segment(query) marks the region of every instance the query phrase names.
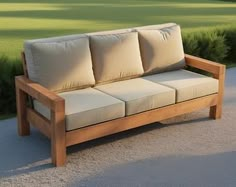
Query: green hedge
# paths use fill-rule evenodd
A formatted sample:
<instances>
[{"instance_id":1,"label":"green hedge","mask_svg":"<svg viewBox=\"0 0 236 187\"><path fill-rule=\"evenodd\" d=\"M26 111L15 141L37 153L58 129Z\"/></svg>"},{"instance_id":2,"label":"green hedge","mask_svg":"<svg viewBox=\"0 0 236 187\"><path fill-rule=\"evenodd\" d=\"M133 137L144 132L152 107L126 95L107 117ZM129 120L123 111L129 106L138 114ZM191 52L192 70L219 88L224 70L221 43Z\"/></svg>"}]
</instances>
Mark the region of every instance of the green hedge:
<instances>
[{"instance_id":1,"label":"green hedge","mask_svg":"<svg viewBox=\"0 0 236 187\"><path fill-rule=\"evenodd\" d=\"M19 75L23 74L23 70L21 65L20 60L16 59L17 60L9 60L6 56L2 56L1 58L0 56L0 107L0 115L12 114L16 112L15 91L14 77L18 75Z\"/></svg>"},{"instance_id":2,"label":"green hedge","mask_svg":"<svg viewBox=\"0 0 236 187\"><path fill-rule=\"evenodd\" d=\"M236 27L231 27L229 26L227 27L216 28L211 30L194 31L188 32L183 32L183 40L185 53L190 54L211 60L227 64L230 63L236 65ZM15 97L14 76L22 74L23 72L20 60L16 59L17 60L9 60L6 56L2 56L0 59L0 115L15 113L16 111L15 101Z\"/></svg>"},{"instance_id":3,"label":"green hedge","mask_svg":"<svg viewBox=\"0 0 236 187\"><path fill-rule=\"evenodd\" d=\"M215 31L216 32L211 32L207 32L193 33L189 33L185 35L183 35L183 39L184 49L185 53L190 54L214 61L221 62L227 57L229 49L230 49L226 43L225 35L224 34L220 34Z\"/></svg>"},{"instance_id":4,"label":"green hedge","mask_svg":"<svg viewBox=\"0 0 236 187\"><path fill-rule=\"evenodd\" d=\"M185 53L190 54L218 62L226 64L231 63L235 63L236 66L236 27L234 26L226 26L228 27L214 28L216 29L198 31L190 32L183 33L183 40Z\"/></svg>"},{"instance_id":5,"label":"green hedge","mask_svg":"<svg viewBox=\"0 0 236 187\"><path fill-rule=\"evenodd\" d=\"M229 28L224 28L218 29L215 31L219 34L217 35L221 35L225 36L225 42L226 44L229 48L228 54L225 59L227 63L228 62L235 63L236 65L236 27L227 27Z\"/></svg>"}]
</instances>

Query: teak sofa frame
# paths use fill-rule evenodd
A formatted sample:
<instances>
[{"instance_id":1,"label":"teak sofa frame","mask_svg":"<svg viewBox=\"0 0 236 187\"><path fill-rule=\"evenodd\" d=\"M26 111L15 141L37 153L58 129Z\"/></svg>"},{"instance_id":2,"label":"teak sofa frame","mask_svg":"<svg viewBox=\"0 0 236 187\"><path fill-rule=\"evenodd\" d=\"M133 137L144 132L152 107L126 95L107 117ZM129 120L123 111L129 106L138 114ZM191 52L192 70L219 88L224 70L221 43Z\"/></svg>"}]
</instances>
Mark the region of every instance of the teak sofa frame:
<instances>
[{"instance_id":1,"label":"teak sofa frame","mask_svg":"<svg viewBox=\"0 0 236 187\"><path fill-rule=\"evenodd\" d=\"M56 166L63 166L66 161L66 147L77 144L101 137L152 123L183 114L192 112L206 107L210 107L210 118L216 119L221 118L222 110L222 104L224 88L225 66L221 64L185 54L185 57L187 65L193 67L203 70L212 74L214 78L219 79L219 88L218 93L194 99L171 105L156 109L117 119L89 126L70 131L66 131L65 124L65 103L64 99L40 85L29 80L26 68L26 64L24 52L22 52L22 56L24 71L24 75L15 77L17 106L18 134L21 136L25 136L30 135L30 124L34 126L51 140L51 153L52 163ZM34 98L46 106L51 110L51 116L50 121L37 112L31 107L28 106L28 97Z\"/></svg>"}]
</instances>

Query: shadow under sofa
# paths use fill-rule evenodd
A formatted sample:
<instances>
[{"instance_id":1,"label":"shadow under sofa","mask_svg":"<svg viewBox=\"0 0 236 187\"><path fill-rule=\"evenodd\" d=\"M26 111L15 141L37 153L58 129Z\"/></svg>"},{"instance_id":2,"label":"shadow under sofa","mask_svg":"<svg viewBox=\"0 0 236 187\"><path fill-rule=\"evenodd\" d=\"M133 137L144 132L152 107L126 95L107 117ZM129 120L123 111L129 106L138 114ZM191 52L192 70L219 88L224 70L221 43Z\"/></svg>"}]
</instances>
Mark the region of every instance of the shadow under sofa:
<instances>
[{"instance_id":1,"label":"shadow under sofa","mask_svg":"<svg viewBox=\"0 0 236 187\"><path fill-rule=\"evenodd\" d=\"M51 140L51 155L53 164L60 167L66 163L66 147L155 122L208 107L210 107L210 117L216 119L221 117L222 111L222 102L224 86L225 66L221 64L185 54L183 49L180 26L173 23L166 24L155 25L126 29L43 39L32 40L26 41L22 55L24 71L24 75L16 77L16 88L18 131L19 135L25 136L30 134L30 125L34 126ZM187 65L212 73L212 78L186 70Z\"/></svg>"}]
</instances>

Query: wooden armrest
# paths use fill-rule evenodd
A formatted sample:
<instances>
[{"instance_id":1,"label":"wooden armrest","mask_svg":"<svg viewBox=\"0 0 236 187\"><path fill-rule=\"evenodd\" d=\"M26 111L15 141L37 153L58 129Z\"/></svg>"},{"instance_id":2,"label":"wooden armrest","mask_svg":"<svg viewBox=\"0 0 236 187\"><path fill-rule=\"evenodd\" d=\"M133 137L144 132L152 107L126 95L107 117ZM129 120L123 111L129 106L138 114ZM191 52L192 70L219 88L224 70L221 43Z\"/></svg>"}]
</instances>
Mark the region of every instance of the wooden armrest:
<instances>
[{"instance_id":1,"label":"wooden armrest","mask_svg":"<svg viewBox=\"0 0 236 187\"><path fill-rule=\"evenodd\" d=\"M16 89L20 89L21 90L30 96L34 98L46 106L53 111L55 111L64 107L61 107L65 102L63 98L59 96L55 93L36 83L28 79L24 76L16 76L15 79Z\"/></svg>"},{"instance_id":2,"label":"wooden armrest","mask_svg":"<svg viewBox=\"0 0 236 187\"><path fill-rule=\"evenodd\" d=\"M215 78L218 78L220 75L225 73L225 65L219 63L213 62L208 60L193 56L186 54L185 55L185 60L187 65L193 67L206 71L210 73L212 73Z\"/></svg>"}]
</instances>

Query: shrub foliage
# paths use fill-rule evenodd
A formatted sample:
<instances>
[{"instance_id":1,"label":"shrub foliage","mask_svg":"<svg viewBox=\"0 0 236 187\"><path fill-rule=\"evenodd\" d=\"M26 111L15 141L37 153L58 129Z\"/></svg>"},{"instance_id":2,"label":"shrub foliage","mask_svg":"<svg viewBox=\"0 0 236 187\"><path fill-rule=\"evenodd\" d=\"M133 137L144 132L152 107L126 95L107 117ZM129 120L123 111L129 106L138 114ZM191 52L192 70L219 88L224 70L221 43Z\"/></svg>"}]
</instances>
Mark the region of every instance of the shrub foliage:
<instances>
[{"instance_id":1,"label":"shrub foliage","mask_svg":"<svg viewBox=\"0 0 236 187\"><path fill-rule=\"evenodd\" d=\"M229 51L227 56L226 59L227 61L236 63L236 27L231 27L227 29L220 29L219 28L218 33L225 36L226 45L229 47Z\"/></svg>"},{"instance_id":2,"label":"shrub foliage","mask_svg":"<svg viewBox=\"0 0 236 187\"><path fill-rule=\"evenodd\" d=\"M20 62L17 59L13 61L8 59L6 56L2 56L1 58L0 56L0 107L0 115L5 114L11 114L16 112L15 91L14 77L18 75L24 74L23 73L23 69Z\"/></svg>"},{"instance_id":3,"label":"shrub foliage","mask_svg":"<svg viewBox=\"0 0 236 187\"><path fill-rule=\"evenodd\" d=\"M218 62L223 62L224 60L227 56L230 49L226 42L225 35L224 33L220 33L216 31L205 31L207 32L189 33L183 36L183 41L185 53L190 54L204 58L210 60Z\"/></svg>"}]
</instances>

